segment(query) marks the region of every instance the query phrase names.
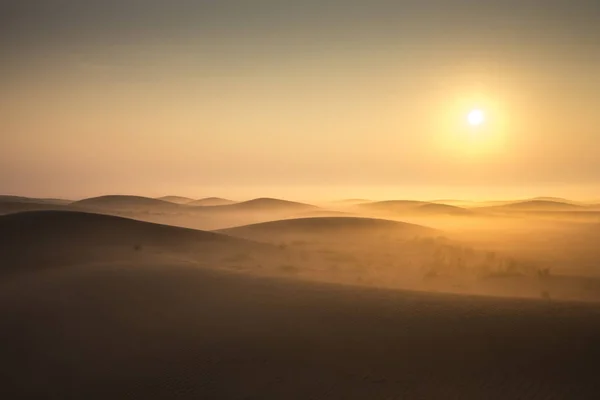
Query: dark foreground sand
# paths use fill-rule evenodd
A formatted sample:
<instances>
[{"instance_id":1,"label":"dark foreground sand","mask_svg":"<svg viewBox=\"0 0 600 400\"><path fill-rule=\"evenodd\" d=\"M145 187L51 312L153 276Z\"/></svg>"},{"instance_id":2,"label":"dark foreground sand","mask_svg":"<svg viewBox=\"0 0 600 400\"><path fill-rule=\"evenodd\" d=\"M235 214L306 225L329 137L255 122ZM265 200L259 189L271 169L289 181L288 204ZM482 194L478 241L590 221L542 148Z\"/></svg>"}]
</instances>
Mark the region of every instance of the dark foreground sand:
<instances>
[{"instance_id":1,"label":"dark foreground sand","mask_svg":"<svg viewBox=\"0 0 600 400\"><path fill-rule=\"evenodd\" d=\"M600 399L600 309L597 305L443 295L370 289L272 279L184 266L143 265L80 266L50 270L36 270L6 279L0 284L0 399L178 399Z\"/></svg>"}]
</instances>

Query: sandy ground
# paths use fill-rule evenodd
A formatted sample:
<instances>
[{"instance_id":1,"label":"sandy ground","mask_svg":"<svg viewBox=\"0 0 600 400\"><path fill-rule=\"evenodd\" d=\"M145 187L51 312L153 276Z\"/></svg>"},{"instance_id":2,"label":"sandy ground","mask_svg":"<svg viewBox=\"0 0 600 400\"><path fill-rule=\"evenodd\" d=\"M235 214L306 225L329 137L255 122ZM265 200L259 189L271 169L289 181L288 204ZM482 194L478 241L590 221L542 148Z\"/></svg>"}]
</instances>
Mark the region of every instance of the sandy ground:
<instances>
[{"instance_id":1,"label":"sandy ground","mask_svg":"<svg viewBox=\"0 0 600 400\"><path fill-rule=\"evenodd\" d=\"M201 399L596 399L600 394L596 365L600 356L600 308L592 304L503 299L393 291L278 279L178 265L87 265L26 273L4 280L0 286L0 325L2 398L77 399Z\"/></svg>"}]
</instances>

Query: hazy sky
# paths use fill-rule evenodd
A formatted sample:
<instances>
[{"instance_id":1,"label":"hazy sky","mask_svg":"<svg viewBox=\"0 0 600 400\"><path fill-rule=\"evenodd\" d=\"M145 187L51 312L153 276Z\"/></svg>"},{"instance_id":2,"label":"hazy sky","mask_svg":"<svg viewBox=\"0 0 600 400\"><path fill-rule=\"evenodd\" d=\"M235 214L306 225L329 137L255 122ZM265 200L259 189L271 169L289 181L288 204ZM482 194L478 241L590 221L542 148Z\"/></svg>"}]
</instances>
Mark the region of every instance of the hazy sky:
<instances>
[{"instance_id":1,"label":"hazy sky","mask_svg":"<svg viewBox=\"0 0 600 400\"><path fill-rule=\"evenodd\" d=\"M145 195L181 194L195 197L218 195L242 199L264 195L294 198L503 197L519 195L568 195L600 198L600 3L596 0L344 0L163 0L3 0L0 7L0 193L40 196L85 197L109 192ZM476 107L486 112L486 123L476 128L468 126L465 115Z\"/></svg>"}]
</instances>

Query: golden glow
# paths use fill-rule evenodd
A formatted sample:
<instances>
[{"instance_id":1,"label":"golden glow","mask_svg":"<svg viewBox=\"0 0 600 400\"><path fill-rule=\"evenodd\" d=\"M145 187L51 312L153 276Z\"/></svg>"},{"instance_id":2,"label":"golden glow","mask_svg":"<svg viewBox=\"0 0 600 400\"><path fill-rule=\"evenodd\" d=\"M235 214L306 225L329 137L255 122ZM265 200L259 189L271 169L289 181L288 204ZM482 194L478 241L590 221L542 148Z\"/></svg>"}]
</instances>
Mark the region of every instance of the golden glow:
<instances>
[{"instance_id":1,"label":"golden glow","mask_svg":"<svg viewBox=\"0 0 600 400\"><path fill-rule=\"evenodd\" d=\"M482 124L485 120L485 115L483 111L479 109L473 109L475 110L471 110L467 116L468 123L473 126L477 126Z\"/></svg>"},{"instance_id":2,"label":"golden glow","mask_svg":"<svg viewBox=\"0 0 600 400\"><path fill-rule=\"evenodd\" d=\"M481 161L499 157L507 151L506 147L508 135L510 130L508 126L510 113L506 107L500 91L490 88L486 94L481 91L467 92L462 85L456 85L456 95L449 98L445 92L440 98L436 112L437 118L432 119L431 132L432 144L438 149L440 157L465 161L465 157Z\"/></svg>"}]
</instances>

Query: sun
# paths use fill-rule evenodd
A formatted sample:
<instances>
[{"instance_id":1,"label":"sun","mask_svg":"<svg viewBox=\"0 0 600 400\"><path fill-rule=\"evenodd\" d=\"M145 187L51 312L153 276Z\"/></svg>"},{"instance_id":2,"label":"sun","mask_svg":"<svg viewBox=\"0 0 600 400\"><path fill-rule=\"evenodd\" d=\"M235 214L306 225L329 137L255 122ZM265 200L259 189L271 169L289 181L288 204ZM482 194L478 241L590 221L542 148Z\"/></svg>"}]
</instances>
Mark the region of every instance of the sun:
<instances>
[{"instance_id":1,"label":"sun","mask_svg":"<svg viewBox=\"0 0 600 400\"><path fill-rule=\"evenodd\" d=\"M478 126L484 123L485 121L485 115L483 111L479 109L473 109L468 113L467 118L468 123L473 126Z\"/></svg>"}]
</instances>

